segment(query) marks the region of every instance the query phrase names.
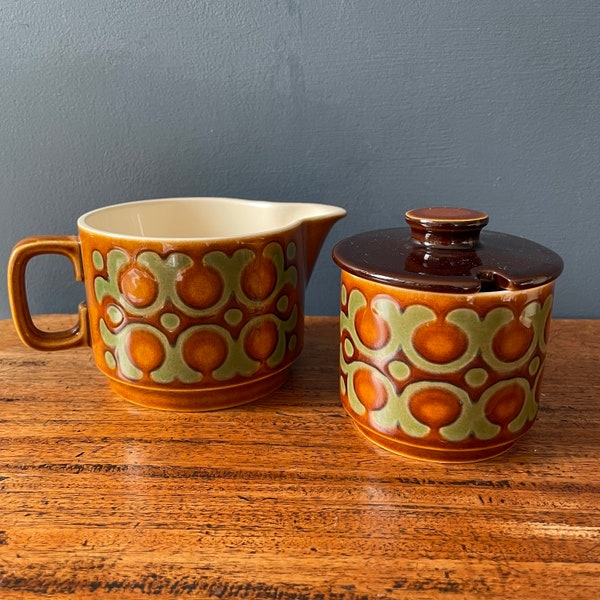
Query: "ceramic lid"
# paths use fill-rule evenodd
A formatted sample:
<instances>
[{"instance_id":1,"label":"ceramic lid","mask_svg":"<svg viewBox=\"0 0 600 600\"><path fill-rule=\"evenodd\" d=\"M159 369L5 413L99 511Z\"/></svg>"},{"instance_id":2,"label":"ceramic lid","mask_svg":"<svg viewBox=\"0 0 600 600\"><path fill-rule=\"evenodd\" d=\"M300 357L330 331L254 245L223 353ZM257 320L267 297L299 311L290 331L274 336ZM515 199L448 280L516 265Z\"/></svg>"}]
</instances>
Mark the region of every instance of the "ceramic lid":
<instances>
[{"instance_id":1,"label":"ceramic lid","mask_svg":"<svg viewBox=\"0 0 600 600\"><path fill-rule=\"evenodd\" d=\"M472 293L502 290L521 290L545 284L557 278L563 269L562 259L552 250L527 239L491 231L481 232L489 220L487 214L476 210L448 207L433 207L409 210L404 217L410 228L390 228L362 233L343 240L336 245L333 251L334 261L343 269L357 276L394 286L438 292L457 293Z\"/></svg>"}]
</instances>

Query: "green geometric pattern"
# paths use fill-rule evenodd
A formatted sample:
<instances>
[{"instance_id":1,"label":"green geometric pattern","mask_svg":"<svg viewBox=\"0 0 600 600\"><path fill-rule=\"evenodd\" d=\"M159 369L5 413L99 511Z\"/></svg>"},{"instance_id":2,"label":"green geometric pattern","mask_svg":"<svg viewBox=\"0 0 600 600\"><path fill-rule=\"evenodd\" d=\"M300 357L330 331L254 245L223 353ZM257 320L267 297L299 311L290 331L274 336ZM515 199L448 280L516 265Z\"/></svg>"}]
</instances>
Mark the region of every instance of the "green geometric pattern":
<instances>
[{"instance_id":1,"label":"green geometric pattern","mask_svg":"<svg viewBox=\"0 0 600 600\"><path fill-rule=\"evenodd\" d=\"M276 284L268 296L260 300L249 298L244 291L241 276L245 267L258 257L250 248L241 248L228 255L221 251L207 252L202 259L202 264L215 270L221 279L222 289L220 296L211 306L200 308L192 307L185 303L178 293L177 286L185 270L194 265L193 258L181 252L174 252L164 257L153 251L142 251L135 259L136 265L151 273L157 285L157 294L149 306L135 306L120 292L119 283L120 273L131 266L132 257L121 249L111 249L105 258L97 249L92 255L93 264L98 271L106 269L107 277L97 276L94 280L95 297L99 304L110 299L106 312L109 322L100 317L99 328L100 336L108 349L104 357L108 369L118 369L120 375L131 381L139 381L143 376L142 371L133 363L126 350L129 337L139 332L150 333L162 349L164 361L150 373L151 379L158 384L167 384L176 381L186 384L194 384L202 381L203 375L186 363L182 349L191 336L203 332L216 333L228 348L224 362L210 374L215 380L226 381L238 376L250 377L261 367L261 363L246 354L244 346L248 334L267 323L274 325L278 337L271 355L263 362L270 368L276 369L284 361L286 350L295 351L298 341L295 333L299 317L298 308L295 304L286 319L281 316L289 307L289 299L283 291L286 286L298 287L298 272L296 266L285 267L285 257L294 258L296 254L295 242L288 243L285 249L274 241L263 248L262 258L270 261L276 271ZM241 326L239 334L235 340L229 329L216 324L195 324L182 330L173 344L166 335L178 329L184 317L200 320L219 315L226 325ZM149 323L158 316L162 330ZM251 316L242 324L244 311ZM265 307L271 307L269 312L265 312Z\"/></svg>"},{"instance_id":2,"label":"green geometric pattern","mask_svg":"<svg viewBox=\"0 0 600 600\"><path fill-rule=\"evenodd\" d=\"M224 363L212 372L212 376L218 381L227 381L239 375L250 377L260 368L261 363L248 356L244 350L244 343L247 333L256 326L267 321L275 322L280 332L275 349L265 362L271 368L276 368L284 359L286 348L286 334L292 334L297 324L297 307L294 308L288 320L283 321L272 315L256 317L248 321L236 340L227 330L217 325L200 325L187 328L177 338L175 345L170 343L164 333L152 326L144 323L131 323L116 333L110 331L103 319L100 323L100 331L103 341L111 350L112 359L106 356L107 362L114 365L118 364L120 373L130 381L139 381L144 374L131 360L126 350L127 340L132 333L143 332L150 333L161 345L165 358L161 365L150 373L152 380L159 384L168 384L176 381L187 384L200 383L204 375L188 365L184 359L182 349L189 338L199 332L216 332L227 344L228 352ZM296 340L292 335L288 346L292 351Z\"/></svg>"},{"instance_id":3,"label":"green geometric pattern","mask_svg":"<svg viewBox=\"0 0 600 600\"><path fill-rule=\"evenodd\" d=\"M205 254L202 261L203 265L214 268L222 278L224 286L221 296L218 302L207 308L197 309L186 305L177 292L177 284L184 271L193 265L193 258L177 251L163 258L156 252L146 251L139 254L135 262L149 271L159 283L159 294L150 306L136 307L123 297L119 288L119 274L122 269L130 264L131 259L127 253L119 249L109 250L106 260L108 278L96 277L94 281L96 300L100 303L105 296L110 296L132 316L141 317L157 314L169 299L181 313L191 317L199 318L218 313L231 297L235 297L238 303L251 310L257 309L272 302L286 283L296 286L298 281L298 273L295 265L285 269L285 261L283 250L279 244L273 242L266 246L262 255L274 265L277 275L277 284L269 296L259 301L248 298L242 289L240 274L256 257L255 251L245 248L239 249L230 256L220 251L215 251ZM97 269L101 270L104 265L104 258L98 251L94 251L93 261ZM288 254L292 254L294 250L288 249ZM289 246L296 247L292 241Z\"/></svg>"},{"instance_id":4,"label":"green geometric pattern","mask_svg":"<svg viewBox=\"0 0 600 600\"><path fill-rule=\"evenodd\" d=\"M348 295L346 288L342 285L342 304L347 306L348 314L341 310L340 325L345 345L340 349L341 391L348 399L351 409L358 415L364 415L368 410L361 402L354 387L354 375L359 371L367 371L379 390L383 390L385 398L378 409L369 411L369 419L378 430L391 433L399 427L405 434L419 439L429 434L431 428L418 420L410 411L410 400L417 393L437 389L452 393L460 407L460 413L453 423L439 428L439 434L448 442L458 442L473 436L480 440L490 440L500 433L501 427L486 418L485 410L489 399L506 388L517 385L522 390L525 400L518 415L507 425L510 432L517 433L529 422L535 418L537 410L536 393L541 374L538 350L544 355L546 349L545 328L551 313L552 295L548 296L543 305L536 301L527 304L518 317L521 324L531 330L533 335L529 346L521 356L510 362L503 361L493 352L493 337L515 317L508 307L495 307L482 318L473 309L461 308L450 311L445 320L459 328L467 340L467 347L460 356L447 363L431 363L417 351L413 342L413 334L418 327L436 320L435 312L425 305L414 304L402 309L396 300L384 294L375 297L369 307L375 315L387 323L390 334L383 347L373 349L362 343L355 327L357 313L368 305L366 297L356 288ZM465 381L475 386L484 384L488 376L487 370L480 366L468 369L473 360L481 358L490 372L508 374L526 366L530 376L536 376L532 385L525 377L507 377L487 388L475 403L466 390L451 383L432 379L409 382L413 367L432 376L448 375L466 370ZM356 355L364 360L345 359ZM392 377L383 372L385 366Z\"/></svg>"}]
</instances>

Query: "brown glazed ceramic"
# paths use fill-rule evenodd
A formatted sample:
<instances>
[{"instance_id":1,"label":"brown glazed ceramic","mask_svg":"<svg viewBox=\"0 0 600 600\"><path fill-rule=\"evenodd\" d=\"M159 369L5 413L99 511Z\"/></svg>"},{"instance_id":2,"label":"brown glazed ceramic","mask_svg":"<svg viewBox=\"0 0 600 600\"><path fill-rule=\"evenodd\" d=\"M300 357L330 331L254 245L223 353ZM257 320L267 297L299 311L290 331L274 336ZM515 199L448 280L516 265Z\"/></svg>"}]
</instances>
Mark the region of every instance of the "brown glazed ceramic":
<instances>
[{"instance_id":1,"label":"brown glazed ceramic","mask_svg":"<svg viewBox=\"0 0 600 600\"><path fill-rule=\"evenodd\" d=\"M274 203L218 198L179 198L128 203L102 208L83 215L78 221L79 237L37 237L24 240L14 248L9 265L9 291L15 324L23 341L36 349L51 350L90 344L98 367L108 378L113 389L128 400L150 407L183 410L211 410L249 402L274 390L287 379L293 362L302 351L304 330L304 290L324 240L333 224L346 214L342 208L316 204ZM45 333L34 326L27 304L24 273L28 260L42 253L60 253L72 260L77 278L85 282L86 302L80 306L78 324L70 331Z\"/></svg>"},{"instance_id":2,"label":"brown glazed ceramic","mask_svg":"<svg viewBox=\"0 0 600 600\"><path fill-rule=\"evenodd\" d=\"M528 240L495 232L480 232L489 220L486 214L473 210L443 207L412 210L405 214L410 228L387 229L356 235L337 244L332 254L341 271L340 391L342 403L359 430L372 441L386 449L415 458L434 461L463 462L486 459L506 451L531 427L536 416L551 316L554 282L562 270L562 259L552 251Z\"/></svg>"}]
</instances>

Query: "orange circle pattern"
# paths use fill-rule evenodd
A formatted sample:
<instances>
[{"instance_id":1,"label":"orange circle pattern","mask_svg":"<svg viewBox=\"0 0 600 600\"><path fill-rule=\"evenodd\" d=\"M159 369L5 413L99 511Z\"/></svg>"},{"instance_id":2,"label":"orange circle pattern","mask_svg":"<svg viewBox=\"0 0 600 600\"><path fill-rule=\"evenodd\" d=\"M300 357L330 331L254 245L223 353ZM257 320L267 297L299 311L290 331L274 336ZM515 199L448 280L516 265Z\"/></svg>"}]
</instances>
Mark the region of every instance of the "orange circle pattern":
<instances>
[{"instance_id":1,"label":"orange circle pattern","mask_svg":"<svg viewBox=\"0 0 600 600\"><path fill-rule=\"evenodd\" d=\"M379 443L392 448L398 444L419 448L418 452L468 451L510 444L532 426L537 412L553 295L553 283L520 292L497 294L458 295L412 291L370 282L342 271L340 350L340 392L343 405L362 431Z\"/></svg>"},{"instance_id":2,"label":"orange circle pattern","mask_svg":"<svg viewBox=\"0 0 600 600\"><path fill-rule=\"evenodd\" d=\"M205 388L245 382L250 377L266 377L287 367L301 352L303 335L302 293L304 281L299 278L296 248L299 242L292 233L289 240L263 242L257 246L235 245L216 249L197 246L181 251L168 248L165 254L158 248L140 249L134 246L95 248L88 260L94 267L93 290L97 303L91 308L92 334L103 343L95 357L101 369L111 377L127 382L141 383L149 387L167 385L171 389Z\"/></svg>"}]
</instances>

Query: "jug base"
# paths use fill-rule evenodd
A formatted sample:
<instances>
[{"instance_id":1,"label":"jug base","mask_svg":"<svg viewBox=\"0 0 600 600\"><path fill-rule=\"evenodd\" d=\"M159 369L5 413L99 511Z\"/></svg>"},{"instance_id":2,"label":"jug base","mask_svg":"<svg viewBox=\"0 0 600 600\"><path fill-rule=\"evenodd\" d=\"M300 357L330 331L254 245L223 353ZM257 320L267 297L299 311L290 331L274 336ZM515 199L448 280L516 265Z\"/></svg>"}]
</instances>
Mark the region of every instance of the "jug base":
<instances>
[{"instance_id":1,"label":"jug base","mask_svg":"<svg viewBox=\"0 0 600 600\"><path fill-rule=\"evenodd\" d=\"M275 391L287 381L291 372L291 364L283 369L263 378L250 381L240 384L207 389L180 390L176 389L147 388L109 378L109 385L119 396L132 403L149 408L172 411L191 412L210 411L224 409L250 403Z\"/></svg>"}]
</instances>

